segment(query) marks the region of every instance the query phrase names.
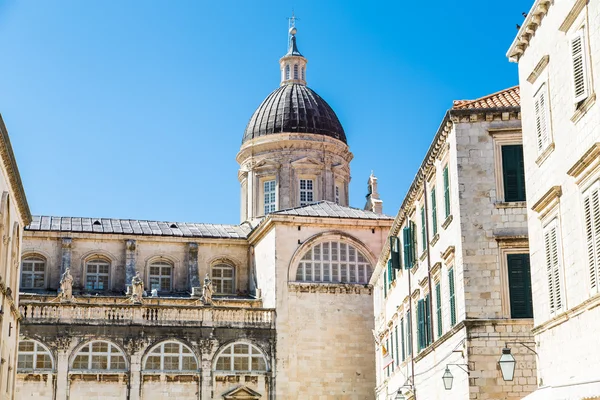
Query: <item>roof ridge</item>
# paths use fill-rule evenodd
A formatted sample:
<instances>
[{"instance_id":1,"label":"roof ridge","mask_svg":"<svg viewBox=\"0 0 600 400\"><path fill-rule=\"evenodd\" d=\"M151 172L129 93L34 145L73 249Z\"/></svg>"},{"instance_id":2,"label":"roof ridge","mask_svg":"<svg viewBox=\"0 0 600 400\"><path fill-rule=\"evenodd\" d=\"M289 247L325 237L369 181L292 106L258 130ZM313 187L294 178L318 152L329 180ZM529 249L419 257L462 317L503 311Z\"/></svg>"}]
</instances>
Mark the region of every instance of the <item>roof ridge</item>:
<instances>
[{"instance_id":1,"label":"roof ridge","mask_svg":"<svg viewBox=\"0 0 600 400\"><path fill-rule=\"evenodd\" d=\"M510 91L513 90L520 88L520 85L517 85L507 88L501 90L481 97L471 100L454 100L453 102L453 106L457 106L463 108L475 103L483 101ZM458 102L458 104L455 103Z\"/></svg>"}]
</instances>

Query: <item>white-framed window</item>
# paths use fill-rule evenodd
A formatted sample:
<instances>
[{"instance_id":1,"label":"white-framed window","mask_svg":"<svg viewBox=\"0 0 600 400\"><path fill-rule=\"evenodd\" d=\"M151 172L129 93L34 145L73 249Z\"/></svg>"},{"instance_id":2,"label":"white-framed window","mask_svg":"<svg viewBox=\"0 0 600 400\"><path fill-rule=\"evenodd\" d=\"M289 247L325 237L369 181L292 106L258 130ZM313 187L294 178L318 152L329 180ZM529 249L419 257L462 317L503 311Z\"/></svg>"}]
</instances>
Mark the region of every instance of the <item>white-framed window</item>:
<instances>
[{"instance_id":1,"label":"white-framed window","mask_svg":"<svg viewBox=\"0 0 600 400\"><path fill-rule=\"evenodd\" d=\"M216 362L215 369L217 371L248 372L267 372L267 363L264 354L256 346L246 343L234 343L229 345L220 352Z\"/></svg>"},{"instance_id":2,"label":"white-framed window","mask_svg":"<svg viewBox=\"0 0 600 400\"><path fill-rule=\"evenodd\" d=\"M149 267L149 285L151 290L156 289L161 292L168 292L172 290L172 274L173 268L172 264L166 261L156 261L151 263Z\"/></svg>"},{"instance_id":3,"label":"white-framed window","mask_svg":"<svg viewBox=\"0 0 600 400\"><path fill-rule=\"evenodd\" d=\"M340 191L339 186L336 185L335 188L335 203L339 205L340 203Z\"/></svg>"},{"instance_id":4,"label":"white-framed window","mask_svg":"<svg viewBox=\"0 0 600 400\"><path fill-rule=\"evenodd\" d=\"M559 312L563 307L564 302L562 288L562 276L561 267L562 269L560 246L560 239L558 219L554 217L543 229L545 249L547 279L549 295L549 309L551 314Z\"/></svg>"},{"instance_id":5,"label":"white-framed window","mask_svg":"<svg viewBox=\"0 0 600 400\"><path fill-rule=\"evenodd\" d=\"M574 100L576 104L584 100L588 97L589 93L588 64L587 50L585 38L585 27L580 28L570 37L570 46L572 65Z\"/></svg>"},{"instance_id":6,"label":"white-framed window","mask_svg":"<svg viewBox=\"0 0 600 400\"><path fill-rule=\"evenodd\" d=\"M598 292L599 281L600 277L600 183L597 181L583 193L584 228L585 230L587 256L590 286L591 293L594 294Z\"/></svg>"},{"instance_id":7,"label":"white-framed window","mask_svg":"<svg viewBox=\"0 0 600 400\"><path fill-rule=\"evenodd\" d=\"M234 280L234 267L230 265L226 264L218 264L213 266L211 270L212 280L213 285L215 293L220 294L233 294L235 289Z\"/></svg>"},{"instance_id":8,"label":"white-framed window","mask_svg":"<svg viewBox=\"0 0 600 400\"><path fill-rule=\"evenodd\" d=\"M49 371L53 370L53 361L52 356L47 347L36 341L32 340L20 340L18 348L18 360L17 369L20 371Z\"/></svg>"},{"instance_id":9,"label":"white-framed window","mask_svg":"<svg viewBox=\"0 0 600 400\"><path fill-rule=\"evenodd\" d=\"M289 64L285 66L285 79L288 80L290 79L290 68Z\"/></svg>"},{"instance_id":10,"label":"white-framed window","mask_svg":"<svg viewBox=\"0 0 600 400\"><path fill-rule=\"evenodd\" d=\"M196 357L193 353L190 348L178 342L164 342L155 346L149 353L145 360L144 367L145 371L168 372L197 372L198 368L198 363Z\"/></svg>"},{"instance_id":11,"label":"white-framed window","mask_svg":"<svg viewBox=\"0 0 600 400\"><path fill-rule=\"evenodd\" d=\"M263 183L264 201L264 214L266 215L275 211L276 211L276 180L270 180Z\"/></svg>"},{"instance_id":12,"label":"white-framed window","mask_svg":"<svg viewBox=\"0 0 600 400\"><path fill-rule=\"evenodd\" d=\"M127 367L124 355L116 346L111 343L104 341L94 341L82 347L77 353L73 360L72 366L72 370L77 371L126 371Z\"/></svg>"},{"instance_id":13,"label":"white-framed window","mask_svg":"<svg viewBox=\"0 0 600 400\"><path fill-rule=\"evenodd\" d=\"M300 179L299 185L300 187L300 206L304 206L313 203L314 199L314 191L313 187L314 187L312 179Z\"/></svg>"},{"instance_id":14,"label":"white-framed window","mask_svg":"<svg viewBox=\"0 0 600 400\"><path fill-rule=\"evenodd\" d=\"M302 66L301 71L302 80L305 80L305 67L303 67Z\"/></svg>"},{"instance_id":15,"label":"white-framed window","mask_svg":"<svg viewBox=\"0 0 600 400\"><path fill-rule=\"evenodd\" d=\"M97 290L101 291L109 289L109 274L110 264L102 259L92 259L86 263L86 290Z\"/></svg>"},{"instance_id":16,"label":"white-framed window","mask_svg":"<svg viewBox=\"0 0 600 400\"><path fill-rule=\"evenodd\" d=\"M538 153L543 152L551 142L550 131L550 118L548 98L548 88L546 83L543 83L534 95L534 109L538 149Z\"/></svg>"},{"instance_id":17,"label":"white-framed window","mask_svg":"<svg viewBox=\"0 0 600 400\"><path fill-rule=\"evenodd\" d=\"M315 282L337 282L360 283L368 283L371 276L371 267L365 256L351 244L333 241L320 243L309 249L302 257L299 263L296 275L296 281Z\"/></svg>"},{"instance_id":18,"label":"white-framed window","mask_svg":"<svg viewBox=\"0 0 600 400\"><path fill-rule=\"evenodd\" d=\"M295 64L294 67L294 79L299 79L299 73L298 64Z\"/></svg>"},{"instance_id":19,"label":"white-framed window","mask_svg":"<svg viewBox=\"0 0 600 400\"><path fill-rule=\"evenodd\" d=\"M22 260L21 273L21 288L26 289L41 289L45 287L45 271L46 261L42 257L36 256L28 256Z\"/></svg>"}]
</instances>

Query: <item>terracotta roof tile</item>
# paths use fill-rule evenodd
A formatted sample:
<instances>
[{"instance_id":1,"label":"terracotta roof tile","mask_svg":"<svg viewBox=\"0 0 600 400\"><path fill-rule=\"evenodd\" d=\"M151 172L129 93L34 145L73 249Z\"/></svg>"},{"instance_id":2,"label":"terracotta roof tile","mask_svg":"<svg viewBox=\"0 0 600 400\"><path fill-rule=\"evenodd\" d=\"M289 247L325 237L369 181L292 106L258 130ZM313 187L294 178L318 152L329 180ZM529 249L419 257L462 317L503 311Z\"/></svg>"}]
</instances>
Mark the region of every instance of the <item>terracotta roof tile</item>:
<instances>
[{"instance_id":1,"label":"terracotta roof tile","mask_svg":"<svg viewBox=\"0 0 600 400\"><path fill-rule=\"evenodd\" d=\"M506 107L520 107L520 90L519 86L515 86L474 100L454 100L452 109L456 110L473 109L484 109Z\"/></svg>"}]
</instances>

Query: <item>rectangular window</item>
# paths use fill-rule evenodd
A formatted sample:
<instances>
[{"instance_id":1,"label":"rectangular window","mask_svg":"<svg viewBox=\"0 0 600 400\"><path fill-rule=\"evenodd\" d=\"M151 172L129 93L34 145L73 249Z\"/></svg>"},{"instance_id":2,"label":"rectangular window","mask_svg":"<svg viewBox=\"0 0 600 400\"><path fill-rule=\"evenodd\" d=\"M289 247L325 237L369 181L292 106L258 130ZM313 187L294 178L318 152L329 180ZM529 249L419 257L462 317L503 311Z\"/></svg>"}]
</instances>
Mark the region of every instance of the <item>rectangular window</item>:
<instances>
[{"instance_id":1,"label":"rectangular window","mask_svg":"<svg viewBox=\"0 0 600 400\"><path fill-rule=\"evenodd\" d=\"M584 36L584 29L582 28L575 33L570 39L570 43L572 63L573 82L574 94L574 101L576 104L586 99L589 94L589 86L587 74L588 74L587 67L587 51Z\"/></svg>"},{"instance_id":2,"label":"rectangular window","mask_svg":"<svg viewBox=\"0 0 600 400\"><path fill-rule=\"evenodd\" d=\"M451 328L456 324L456 304L455 291L454 272L453 268L448 271L449 301L450 299L450 316Z\"/></svg>"},{"instance_id":3,"label":"rectangular window","mask_svg":"<svg viewBox=\"0 0 600 400\"><path fill-rule=\"evenodd\" d=\"M420 351L428 346L431 342L430 325L431 327L431 316L429 310L429 303L430 299L429 294L425 298L418 301L417 306L417 329L418 347L418 351Z\"/></svg>"},{"instance_id":4,"label":"rectangular window","mask_svg":"<svg viewBox=\"0 0 600 400\"><path fill-rule=\"evenodd\" d=\"M404 322L404 318L401 318L400 324L401 338L401 359L403 362L406 358L405 345L405 339Z\"/></svg>"},{"instance_id":5,"label":"rectangular window","mask_svg":"<svg viewBox=\"0 0 600 400\"><path fill-rule=\"evenodd\" d=\"M162 263L156 263L151 265L149 269L149 281L151 289L156 289L159 291L166 292L171 291L171 276L172 268L170 264Z\"/></svg>"},{"instance_id":6,"label":"rectangular window","mask_svg":"<svg viewBox=\"0 0 600 400\"><path fill-rule=\"evenodd\" d=\"M108 290L108 279L109 265L103 262L95 263L91 262L86 265L86 290Z\"/></svg>"},{"instance_id":7,"label":"rectangular window","mask_svg":"<svg viewBox=\"0 0 600 400\"><path fill-rule=\"evenodd\" d=\"M445 219L449 217L451 213L450 194L449 175L449 171L448 166L447 164L444 168L443 172L444 194L445 215Z\"/></svg>"},{"instance_id":8,"label":"rectangular window","mask_svg":"<svg viewBox=\"0 0 600 400\"><path fill-rule=\"evenodd\" d=\"M389 350L392 361L394 358L394 342L393 331L390 331L390 345ZM395 368L394 362L392 362L390 366L391 367L391 371L394 372L394 368Z\"/></svg>"},{"instance_id":9,"label":"rectangular window","mask_svg":"<svg viewBox=\"0 0 600 400\"><path fill-rule=\"evenodd\" d=\"M441 299L441 283L439 282L435 285L436 303L437 326L437 330L438 338L442 336L443 332L442 306Z\"/></svg>"},{"instance_id":10,"label":"rectangular window","mask_svg":"<svg viewBox=\"0 0 600 400\"><path fill-rule=\"evenodd\" d=\"M547 86L545 82L538 90L534 96L534 107L536 130L537 136L538 152L542 152L550 143L549 120L549 110Z\"/></svg>"},{"instance_id":11,"label":"rectangular window","mask_svg":"<svg viewBox=\"0 0 600 400\"><path fill-rule=\"evenodd\" d=\"M525 183L524 170L523 149L522 145L506 145L502 147L502 158L503 180L505 202L525 201Z\"/></svg>"},{"instance_id":12,"label":"rectangular window","mask_svg":"<svg viewBox=\"0 0 600 400\"><path fill-rule=\"evenodd\" d=\"M384 298L387 298L387 291L389 283L388 282L388 274L387 270L385 270L383 276L383 284L384 294Z\"/></svg>"},{"instance_id":13,"label":"rectangular window","mask_svg":"<svg viewBox=\"0 0 600 400\"><path fill-rule=\"evenodd\" d=\"M426 221L426 216L425 207L421 207L421 230L422 252L423 250L424 252L427 247L427 242Z\"/></svg>"},{"instance_id":14,"label":"rectangular window","mask_svg":"<svg viewBox=\"0 0 600 400\"><path fill-rule=\"evenodd\" d=\"M437 209L436 196L436 192L435 188L431 188L431 200L432 220L432 232L434 236L437 234L438 225L437 222Z\"/></svg>"},{"instance_id":15,"label":"rectangular window","mask_svg":"<svg viewBox=\"0 0 600 400\"><path fill-rule=\"evenodd\" d=\"M409 221L408 226L403 229L404 255L404 264L406 269L411 269L414 265L416 261L416 243L415 224L411 221Z\"/></svg>"},{"instance_id":16,"label":"rectangular window","mask_svg":"<svg viewBox=\"0 0 600 400\"><path fill-rule=\"evenodd\" d=\"M398 325L396 325L394 329L395 335L394 334L395 341L396 355L395 359L396 363L396 365L399 365L400 363L399 352L399 348L398 329Z\"/></svg>"},{"instance_id":17,"label":"rectangular window","mask_svg":"<svg viewBox=\"0 0 600 400\"><path fill-rule=\"evenodd\" d=\"M410 310L409 310L406 315L407 337L407 355L412 355L413 344L412 337L412 323L411 314Z\"/></svg>"},{"instance_id":18,"label":"rectangular window","mask_svg":"<svg viewBox=\"0 0 600 400\"><path fill-rule=\"evenodd\" d=\"M511 314L511 318L533 318L531 284L530 265L529 254L507 254L507 260L509 287Z\"/></svg>"},{"instance_id":19,"label":"rectangular window","mask_svg":"<svg viewBox=\"0 0 600 400\"><path fill-rule=\"evenodd\" d=\"M562 309L561 276L560 271L561 267L559 249L558 220L554 218L544 229L544 235L546 262L547 275L549 295L549 307L551 313L556 313Z\"/></svg>"},{"instance_id":20,"label":"rectangular window","mask_svg":"<svg viewBox=\"0 0 600 400\"><path fill-rule=\"evenodd\" d=\"M21 288L28 289L40 289L44 288L45 284L45 264L44 260L36 258L31 258L22 260L21 279Z\"/></svg>"},{"instance_id":21,"label":"rectangular window","mask_svg":"<svg viewBox=\"0 0 600 400\"><path fill-rule=\"evenodd\" d=\"M587 256L590 286L591 293L594 294L598 292L600 272L600 186L598 182L591 186L583 195L584 223L586 240Z\"/></svg>"},{"instance_id":22,"label":"rectangular window","mask_svg":"<svg viewBox=\"0 0 600 400\"><path fill-rule=\"evenodd\" d=\"M265 181L263 185L264 199L264 214L266 215L275 211L276 211L276 180L271 180L269 181Z\"/></svg>"},{"instance_id":23,"label":"rectangular window","mask_svg":"<svg viewBox=\"0 0 600 400\"><path fill-rule=\"evenodd\" d=\"M390 347L389 346L389 340L390 339L386 338L386 346L387 354L391 354L389 352ZM389 363L386 367L387 376L389 377L390 375L390 368Z\"/></svg>"},{"instance_id":24,"label":"rectangular window","mask_svg":"<svg viewBox=\"0 0 600 400\"><path fill-rule=\"evenodd\" d=\"M335 186L335 203L339 205L340 203L340 193L339 186Z\"/></svg>"},{"instance_id":25,"label":"rectangular window","mask_svg":"<svg viewBox=\"0 0 600 400\"><path fill-rule=\"evenodd\" d=\"M313 183L313 179L300 179L300 206L305 206L311 204L314 200Z\"/></svg>"}]
</instances>

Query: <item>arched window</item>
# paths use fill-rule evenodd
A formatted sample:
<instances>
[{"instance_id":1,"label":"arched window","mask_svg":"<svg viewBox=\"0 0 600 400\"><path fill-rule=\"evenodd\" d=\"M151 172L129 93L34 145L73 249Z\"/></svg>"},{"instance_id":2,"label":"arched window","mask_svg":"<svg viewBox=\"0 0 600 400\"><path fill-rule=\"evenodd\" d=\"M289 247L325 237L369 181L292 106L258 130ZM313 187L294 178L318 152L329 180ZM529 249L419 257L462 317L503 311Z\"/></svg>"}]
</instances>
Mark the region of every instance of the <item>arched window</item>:
<instances>
[{"instance_id":1,"label":"arched window","mask_svg":"<svg viewBox=\"0 0 600 400\"><path fill-rule=\"evenodd\" d=\"M286 65L285 70L285 78L286 80L290 79L290 66L288 65Z\"/></svg>"},{"instance_id":2,"label":"arched window","mask_svg":"<svg viewBox=\"0 0 600 400\"><path fill-rule=\"evenodd\" d=\"M45 259L39 256L28 256L22 260L21 277L21 288L26 289L40 289L45 287L45 269L46 263Z\"/></svg>"},{"instance_id":3,"label":"arched window","mask_svg":"<svg viewBox=\"0 0 600 400\"><path fill-rule=\"evenodd\" d=\"M114 344L104 341L94 341L82 347L77 353L73 361L72 370L79 371L126 371L127 368L124 355Z\"/></svg>"},{"instance_id":4,"label":"arched window","mask_svg":"<svg viewBox=\"0 0 600 400\"><path fill-rule=\"evenodd\" d=\"M211 273L214 290L216 294L233 294L235 289L234 280L234 267L230 265L226 264L217 264L212 267Z\"/></svg>"},{"instance_id":5,"label":"arched window","mask_svg":"<svg viewBox=\"0 0 600 400\"><path fill-rule=\"evenodd\" d=\"M86 284L85 286L86 290L101 291L108 290L109 286L109 276L110 264L103 259L99 258L95 258L86 262Z\"/></svg>"},{"instance_id":6,"label":"arched window","mask_svg":"<svg viewBox=\"0 0 600 400\"><path fill-rule=\"evenodd\" d=\"M149 285L151 290L156 289L160 292L168 292L172 290L172 274L173 266L169 262L163 261L157 261L150 264L149 269Z\"/></svg>"},{"instance_id":7,"label":"arched window","mask_svg":"<svg viewBox=\"0 0 600 400\"><path fill-rule=\"evenodd\" d=\"M267 365L266 360L263 354L256 346L245 343L234 343L227 346L223 351L219 353L215 367L216 371L250 372L267 372Z\"/></svg>"},{"instance_id":8,"label":"arched window","mask_svg":"<svg viewBox=\"0 0 600 400\"><path fill-rule=\"evenodd\" d=\"M18 348L18 360L17 369L20 371L49 371L53 370L53 362L51 354L47 347L36 341L32 340L20 340Z\"/></svg>"},{"instance_id":9,"label":"arched window","mask_svg":"<svg viewBox=\"0 0 600 400\"><path fill-rule=\"evenodd\" d=\"M314 246L304 254L299 263L296 275L296 281L319 282L331 282L368 283L371 275L371 268L366 257L351 244L339 242L324 242Z\"/></svg>"},{"instance_id":10,"label":"arched window","mask_svg":"<svg viewBox=\"0 0 600 400\"><path fill-rule=\"evenodd\" d=\"M302 80L305 80L305 69L303 66L301 69L301 74Z\"/></svg>"},{"instance_id":11,"label":"arched window","mask_svg":"<svg viewBox=\"0 0 600 400\"><path fill-rule=\"evenodd\" d=\"M149 353L146 359L144 369L150 371L161 371L172 372L179 371L190 372L198 370L198 364L195 356L191 350L186 346L177 342L163 342L163 343L156 345Z\"/></svg>"},{"instance_id":12,"label":"arched window","mask_svg":"<svg viewBox=\"0 0 600 400\"><path fill-rule=\"evenodd\" d=\"M294 79L299 79L299 75L298 64L295 64L294 67Z\"/></svg>"}]
</instances>

